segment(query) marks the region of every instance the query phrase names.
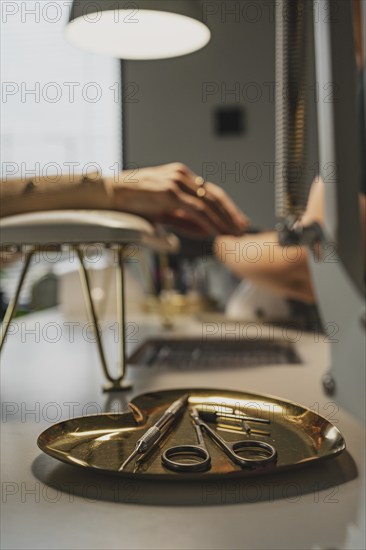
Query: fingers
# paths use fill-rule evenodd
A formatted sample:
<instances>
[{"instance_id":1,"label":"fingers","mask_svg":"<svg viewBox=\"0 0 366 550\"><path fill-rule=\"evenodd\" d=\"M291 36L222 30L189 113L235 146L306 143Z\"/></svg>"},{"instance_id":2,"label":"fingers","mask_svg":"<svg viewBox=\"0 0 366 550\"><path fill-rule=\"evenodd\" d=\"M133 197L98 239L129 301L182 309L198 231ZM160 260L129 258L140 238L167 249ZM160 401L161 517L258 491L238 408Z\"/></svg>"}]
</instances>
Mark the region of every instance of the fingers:
<instances>
[{"instance_id":1,"label":"fingers","mask_svg":"<svg viewBox=\"0 0 366 550\"><path fill-rule=\"evenodd\" d=\"M122 209L128 209L153 220L161 221L167 217L171 217L181 224L184 217L184 223L191 222L194 232L198 226L205 235L229 234L234 235L242 234L248 222L244 215L239 211L233 202L221 188L211 183L205 183L206 194L202 197L197 196L198 183L196 175L182 163L175 163L141 170L138 184L129 189L123 186L124 193Z\"/></svg>"},{"instance_id":2,"label":"fingers","mask_svg":"<svg viewBox=\"0 0 366 550\"><path fill-rule=\"evenodd\" d=\"M212 211L216 212L217 216L222 220L224 227L222 228L222 232L235 235L239 233L241 228L236 218L227 208L224 202L225 195L223 193L223 197L217 197L215 193L206 185L207 194L204 198L205 203L210 207Z\"/></svg>"},{"instance_id":3,"label":"fingers","mask_svg":"<svg viewBox=\"0 0 366 550\"><path fill-rule=\"evenodd\" d=\"M204 238L209 236L207 232L201 225L197 225L191 218L189 218L185 212L181 210L179 210L174 213L165 216L163 221L165 225L173 227L180 233L182 233L192 238L196 237L200 237Z\"/></svg>"},{"instance_id":4,"label":"fingers","mask_svg":"<svg viewBox=\"0 0 366 550\"><path fill-rule=\"evenodd\" d=\"M214 235L226 233L229 228L229 224L226 224L224 219L218 214L207 200L193 196L183 192L178 193L178 198L185 211L195 215L200 221L211 227L211 235Z\"/></svg>"},{"instance_id":5,"label":"fingers","mask_svg":"<svg viewBox=\"0 0 366 550\"><path fill-rule=\"evenodd\" d=\"M185 219L188 223L189 221L196 226L200 227L202 232L207 236L216 235L219 233L216 226L211 222L210 218L201 211L196 209L196 207L182 200L178 208L173 212L174 216L181 220L181 219Z\"/></svg>"},{"instance_id":6,"label":"fingers","mask_svg":"<svg viewBox=\"0 0 366 550\"><path fill-rule=\"evenodd\" d=\"M207 196L208 201L211 197L212 203L212 207L215 208L226 221L228 227L234 235L243 233L250 223L249 219L240 211L232 200L222 189L215 185L207 182L206 187L208 191Z\"/></svg>"},{"instance_id":7,"label":"fingers","mask_svg":"<svg viewBox=\"0 0 366 550\"><path fill-rule=\"evenodd\" d=\"M234 203L221 188L211 183L206 183L206 194L204 198L197 198L196 193L198 188L197 181L197 176L187 167L181 163L175 163L167 165L167 169L172 171L173 180L184 194L190 196L196 200L203 201L204 205L202 209L203 213L215 227L217 233L238 235L243 233L250 223L247 217L238 209ZM194 209L198 207L191 200L191 205Z\"/></svg>"}]
</instances>

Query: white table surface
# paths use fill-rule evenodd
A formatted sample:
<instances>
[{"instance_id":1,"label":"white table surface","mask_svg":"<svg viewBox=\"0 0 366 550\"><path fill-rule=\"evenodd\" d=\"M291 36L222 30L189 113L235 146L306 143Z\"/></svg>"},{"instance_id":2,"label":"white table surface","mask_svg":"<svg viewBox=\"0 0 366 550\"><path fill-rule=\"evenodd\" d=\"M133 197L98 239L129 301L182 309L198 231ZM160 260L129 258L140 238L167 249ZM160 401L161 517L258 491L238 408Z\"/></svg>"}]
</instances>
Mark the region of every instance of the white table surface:
<instances>
[{"instance_id":1,"label":"white table surface","mask_svg":"<svg viewBox=\"0 0 366 550\"><path fill-rule=\"evenodd\" d=\"M1 455L2 460L1 549L193 549L281 549L340 548L345 538L348 526L356 520L361 483L359 474L363 461L364 428L346 412L338 409L322 392L320 380L329 365L328 345L310 334L302 334L296 345L304 364L298 365L190 371L129 367L128 378L134 382L132 392L108 395L101 393L102 377L95 346L83 339L80 325L75 329L74 342L70 336L70 326L58 311L52 311L19 319L17 334L9 336L1 360L1 396L2 400ZM259 481L198 485L187 484L159 486L153 484L127 483L62 464L42 453L36 445L36 439L43 430L61 419L109 410L121 410L132 397L146 391L180 387L211 387L267 393L303 404L336 422L346 440L348 451L339 457L315 466L267 477ZM155 318L137 318L137 339L140 343L147 334L156 334L162 331ZM176 329L178 333L202 334L202 323L182 319ZM110 355L117 354L111 331L106 330ZM58 342L51 343L57 331L50 323L57 323L62 333Z\"/></svg>"}]
</instances>

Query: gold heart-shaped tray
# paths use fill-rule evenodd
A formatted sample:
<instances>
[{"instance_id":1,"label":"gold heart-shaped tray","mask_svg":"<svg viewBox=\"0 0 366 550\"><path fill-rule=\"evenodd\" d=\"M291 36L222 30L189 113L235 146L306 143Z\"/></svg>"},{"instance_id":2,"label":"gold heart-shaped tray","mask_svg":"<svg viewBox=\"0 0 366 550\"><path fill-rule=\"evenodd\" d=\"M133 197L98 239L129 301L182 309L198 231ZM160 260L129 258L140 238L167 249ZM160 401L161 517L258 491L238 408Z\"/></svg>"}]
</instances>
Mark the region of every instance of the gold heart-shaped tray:
<instances>
[{"instance_id":1,"label":"gold heart-shaped tray","mask_svg":"<svg viewBox=\"0 0 366 550\"><path fill-rule=\"evenodd\" d=\"M339 430L325 418L298 404L268 396L235 391L204 389L180 389L148 393L135 397L132 402L131 412L120 414L102 414L76 418L53 425L39 436L38 445L42 451L59 460L73 465L135 479L205 479L246 477L271 472L281 471L337 456L345 449L345 442ZM259 439L275 446L278 455L276 463L257 469L246 469L234 464L214 442L204 437L212 461L211 469L206 472L188 473L177 473L166 469L161 463L161 454L164 449L179 444L196 444L195 433L187 411L157 447L137 469L118 472L118 468L133 450L137 440L162 414L170 404L184 394L189 394L189 405L215 410L221 407L235 407L251 417L265 419L270 422L266 425L253 423L250 439ZM244 440L246 436L243 431L239 432L237 427L211 424L226 441Z\"/></svg>"}]
</instances>

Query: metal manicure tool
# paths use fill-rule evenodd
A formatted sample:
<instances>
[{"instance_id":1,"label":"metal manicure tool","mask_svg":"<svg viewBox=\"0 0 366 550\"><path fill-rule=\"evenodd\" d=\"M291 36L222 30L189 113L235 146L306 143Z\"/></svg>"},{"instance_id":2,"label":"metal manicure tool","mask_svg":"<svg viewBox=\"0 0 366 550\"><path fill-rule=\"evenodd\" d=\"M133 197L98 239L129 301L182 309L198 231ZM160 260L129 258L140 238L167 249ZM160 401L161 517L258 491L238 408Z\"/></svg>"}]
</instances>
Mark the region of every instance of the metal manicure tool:
<instances>
[{"instance_id":1,"label":"metal manicure tool","mask_svg":"<svg viewBox=\"0 0 366 550\"><path fill-rule=\"evenodd\" d=\"M131 453L118 469L118 471L123 471L130 462L137 456L145 453L154 447L171 426L183 413L187 406L189 395L184 395L184 396L173 402L158 420L144 433L142 437L137 440L134 451Z\"/></svg>"},{"instance_id":2,"label":"metal manicure tool","mask_svg":"<svg viewBox=\"0 0 366 550\"><path fill-rule=\"evenodd\" d=\"M232 462L242 467L262 466L266 464L276 462L277 454L275 447L263 441L249 439L232 442L225 441L218 433L207 425L202 419L199 411L194 407L190 409L190 414L195 430L198 443L195 445L178 445L167 449L162 456L162 462L165 467L173 471L180 472L197 472L209 470L211 466L211 458L204 441L203 432L220 447L223 452L229 457Z\"/></svg>"}]
</instances>

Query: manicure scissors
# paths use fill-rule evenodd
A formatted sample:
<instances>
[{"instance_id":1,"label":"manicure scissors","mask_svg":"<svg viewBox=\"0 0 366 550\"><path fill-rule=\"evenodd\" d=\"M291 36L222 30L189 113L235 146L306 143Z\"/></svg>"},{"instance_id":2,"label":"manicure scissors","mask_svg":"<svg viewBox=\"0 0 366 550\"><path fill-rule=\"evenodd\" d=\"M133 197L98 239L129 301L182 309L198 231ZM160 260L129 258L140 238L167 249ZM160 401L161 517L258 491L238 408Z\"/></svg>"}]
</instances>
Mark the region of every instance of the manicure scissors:
<instances>
[{"instance_id":1,"label":"manicure scissors","mask_svg":"<svg viewBox=\"0 0 366 550\"><path fill-rule=\"evenodd\" d=\"M242 467L250 467L261 466L277 460L277 452L275 447L263 441L249 439L233 442L227 442L214 430L209 427L201 418L197 409L191 408L190 414L195 430L198 443L195 445L178 445L167 449L162 455L162 463L169 469L178 472L192 472L207 471L211 466L211 458L204 441L203 431L213 440L230 459L234 463Z\"/></svg>"}]
</instances>

